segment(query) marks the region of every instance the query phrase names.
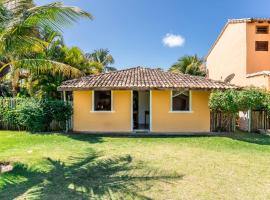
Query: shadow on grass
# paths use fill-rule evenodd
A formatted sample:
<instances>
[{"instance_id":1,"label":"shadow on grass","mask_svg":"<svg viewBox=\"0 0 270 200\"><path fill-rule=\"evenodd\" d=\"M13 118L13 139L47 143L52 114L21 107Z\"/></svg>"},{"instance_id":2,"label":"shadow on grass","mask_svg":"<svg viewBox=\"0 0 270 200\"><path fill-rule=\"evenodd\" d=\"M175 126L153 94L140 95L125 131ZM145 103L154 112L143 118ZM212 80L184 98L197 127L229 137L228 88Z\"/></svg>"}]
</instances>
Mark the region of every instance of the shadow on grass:
<instances>
[{"instance_id":1,"label":"shadow on grass","mask_svg":"<svg viewBox=\"0 0 270 200\"><path fill-rule=\"evenodd\" d=\"M63 134L63 135L72 139L81 141L85 142L94 143L102 143L105 141L101 138L103 137L91 135L85 134L79 134L69 133L67 134Z\"/></svg>"},{"instance_id":2,"label":"shadow on grass","mask_svg":"<svg viewBox=\"0 0 270 200\"><path fill-rule=\"evenodd\" d=\"M53 160L49 158L46 159L51 169L51 171L45 172L29 168L22 164L16 164L15 169L11 172L3 175L0 179L0 184L2 181L2 190L0 187L0 199L10 200L19 197L23 199L108 199L150 199L149 197L142 195L143 192L148 190L158 182L164 182L167 184L172 184L176 181L182 179L183 175L179 175L175 173L164 172L150 169L142 163L134 164L130 155L108 158L101 158L101 156L94 152L89 152L87 157L83 156L79 157L71 157L69 164L59 161Z\"/></svg>"},{"instance_id":3,"label":"shadow on grass","mask_svg":"<svg viewBox=\"0 0 270 200\"><path fill-rule=\"evenodd\" d=\"M100 143L104 142L104 141L101 136L97 135L84 134L78 133L72 133L56 132L28 132L34 135L42 135L46 136L51 135L55 135L53 134L59 135L70 138L74 140L77 140L94 144L95 143Z\"/></svg>"},{"instance_id":4,"label":"shadow on grass","mask_svg":"<svg viewBox=\"0 0 270 200\"><path fill-rule=\"evenodd\" d=\"M251 143L262 145L270 145L270 136L256 133L250 133L238 131L237 132L224 135L221 136L232 138L230 139L232 139L246 142Z\"/></svg>"}]
</instances>

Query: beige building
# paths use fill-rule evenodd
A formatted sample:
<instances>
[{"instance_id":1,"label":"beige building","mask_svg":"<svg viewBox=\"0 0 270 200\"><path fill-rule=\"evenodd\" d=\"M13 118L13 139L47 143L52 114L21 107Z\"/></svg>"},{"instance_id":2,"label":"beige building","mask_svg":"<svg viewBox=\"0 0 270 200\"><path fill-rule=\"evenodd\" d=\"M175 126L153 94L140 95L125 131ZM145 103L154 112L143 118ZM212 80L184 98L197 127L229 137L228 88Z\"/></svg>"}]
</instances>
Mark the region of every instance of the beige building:
<instances>
[{"instance_id":1,"label":"beige building","mask_svg":"<svg viewBox=\"0 0 270 200\"><path fill-rule=\"evenodd\" d=\"M270 35L269 31L270 19L247 18L245 19L233 19L228 21L210 50L206 58L206 65L208 76L210 79L226 81L231 81L231 83L243 86L248 86L252 85L258 87L263 87L270 91L270 54L269 47Z\"/></svg>"}]
</instances>

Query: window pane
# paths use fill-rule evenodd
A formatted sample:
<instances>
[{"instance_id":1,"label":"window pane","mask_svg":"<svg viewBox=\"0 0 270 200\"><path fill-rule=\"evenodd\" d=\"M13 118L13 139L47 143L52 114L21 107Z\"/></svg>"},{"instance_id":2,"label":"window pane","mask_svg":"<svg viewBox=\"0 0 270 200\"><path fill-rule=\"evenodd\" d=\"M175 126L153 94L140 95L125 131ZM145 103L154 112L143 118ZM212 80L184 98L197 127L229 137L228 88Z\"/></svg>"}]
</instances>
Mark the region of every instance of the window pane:
<instances>
[{"instance_id":1,"label":"window pane","mask_svg":"<svg viewBox=\"0 0 270 200\"><path fill-rule=\"evenodd\" d=\"M268 41L256 41L256 46L255 44L256 48L256 51L268 51Z\"/></svg>"},{"instance_id":2,"label":"window pane","mask_svg":"<svg viewBox=\"0 0 270 200\"><path fill-rule=\"evenodd\" d=\"M111 91L95 91L94 94L94 100L95 108L94 106L95 111L111 111Z\"/></svg>"},{"instance_id":3,"label":"window pane","mask_svg":"<svg viewBox=\"0 0 270 200\"><path fill-rule=\"evenodd\" d=\"M173 111L189 111L189 92L187 91L173 91L172 102L172 107Z\"/></svg>"},{"instance_id":4,"label":"window pane","mask_svg":"<svg viewBox=\"0 0 270 200\"><path fill-rule=\"evenodd\" d=\"M268 26L257 26L256 29L256 33L259 34L268 34Z\"/></svg>"}]
</instances>

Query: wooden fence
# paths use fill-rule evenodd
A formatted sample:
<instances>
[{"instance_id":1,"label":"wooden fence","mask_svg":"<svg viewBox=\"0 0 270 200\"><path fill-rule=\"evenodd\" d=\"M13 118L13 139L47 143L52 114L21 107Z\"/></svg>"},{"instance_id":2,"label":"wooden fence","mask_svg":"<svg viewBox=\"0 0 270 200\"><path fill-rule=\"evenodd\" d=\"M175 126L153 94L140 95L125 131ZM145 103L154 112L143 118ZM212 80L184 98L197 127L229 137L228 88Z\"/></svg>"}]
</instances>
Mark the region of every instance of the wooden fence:
<instances>
[{"instance_id":1,"label":"wooden fence","mask_svg":"<svg viewBox=\"0 0 270 200\"><path fill-rule=\"evenodd\" d=\"M216 112L212 111L210 115L210 128L211 132L233 132L235 131L236 123L236 119L234 114L220 112Z\"/></svg>"},{"instance_id":2,"label":"wooden fence","mask_svg":"<svg viewBox=\"0 0 270 200\"><path fill-rule=\"evenodd\" d=\"M25 128L19 125L12 119L9 120L9 123L6 123L1 120L1 112L0 115L0 130L17 130L21 131L25 130ZM16 98L0 98L0 107L2 107L15 108L18 103L24 99ZM64 127L65 131L67 131L72 130L73 122L72 115L70 119L66 121L65 128ZM55 127L60 127L60 126L59 122L53 121L51 124L50 131L55 131ZM71 104L73 107L72 101L67 101L67 103Z\"/></svg>"},{"instance_id":3,"label":"wooden fence","mask_svg":"<svg viewBox=\"0 0 270 200\"><path fill-rule=\"evenodd\" d=\"M251 131L254 132L258 132L260 130L265 130L269 129L270 125L270 121L269 114L267 111L263 110L253 110L255 111L251 111L251 119L250 123Z\"/></svg>"}]
</instances>

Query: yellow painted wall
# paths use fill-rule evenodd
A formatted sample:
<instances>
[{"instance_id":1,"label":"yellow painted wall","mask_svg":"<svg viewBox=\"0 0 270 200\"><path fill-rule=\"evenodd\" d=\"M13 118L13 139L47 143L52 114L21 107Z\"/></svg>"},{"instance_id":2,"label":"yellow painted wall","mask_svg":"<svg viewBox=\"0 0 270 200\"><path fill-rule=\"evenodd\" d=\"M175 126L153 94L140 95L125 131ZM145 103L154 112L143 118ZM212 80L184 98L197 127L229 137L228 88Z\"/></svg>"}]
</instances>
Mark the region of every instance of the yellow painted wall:
<instances>
[{"instance_id":1,"label":"yellow painted wall","mask_svg":"<svg viewBox=\"0 0 270 200\"><path fill-rule=\"evenodd\" d=\"M267 34L256 34L256 26L269 26L270 24L266 23L247 23L247 74L253 73L261 71L270 70L270 45L268 51L255 51L255 41L269 41L269 46L270 44L270 32Z\"/></svg>"},{"instance_id":2,"label":"yellow painted wall","mask_svg":"<svg viewBox=\"0 0 270 200\"><path fill-rule=\"evenodd\" d=\"M113 112L92 112L92 91L73 91L74 112L73 123L74 128L73 129L74 131L97 132L127 132L131 131L131 91L125 90L120 91L113 91Z\"/></svg>"},{"instance_id":3,"label":"yellow painted wall","mask_svg":"<svg viewBox=\"0 0 270 200\"><path fill-rule=\"evenodd\" d=\"M204 91L192 91L192 113L176 113L170 112L171 104L171 92L167 90L168 91L160 91L156 90L152 92L152 131L155 132L210 132L210 111L208 105L209 96L210 92Z\"/></svg>"},{"instance_id":4,"label":"yellow painted wall","mask_svg":"<svg viewBox=\"0 0 270 200\"><path fill-rule=\"evenodd\" d=\"M247 52L246 47L246 23L236 23L234 24L229 24L224 31L217 43L213 48L207 58L207 67L209 74L209 78L216 80L224 80L229 74L235 73L235 77L232 81L233 84L241 85L242 86L246 85L246 56Z\"/></svg>"}]
</instances>

